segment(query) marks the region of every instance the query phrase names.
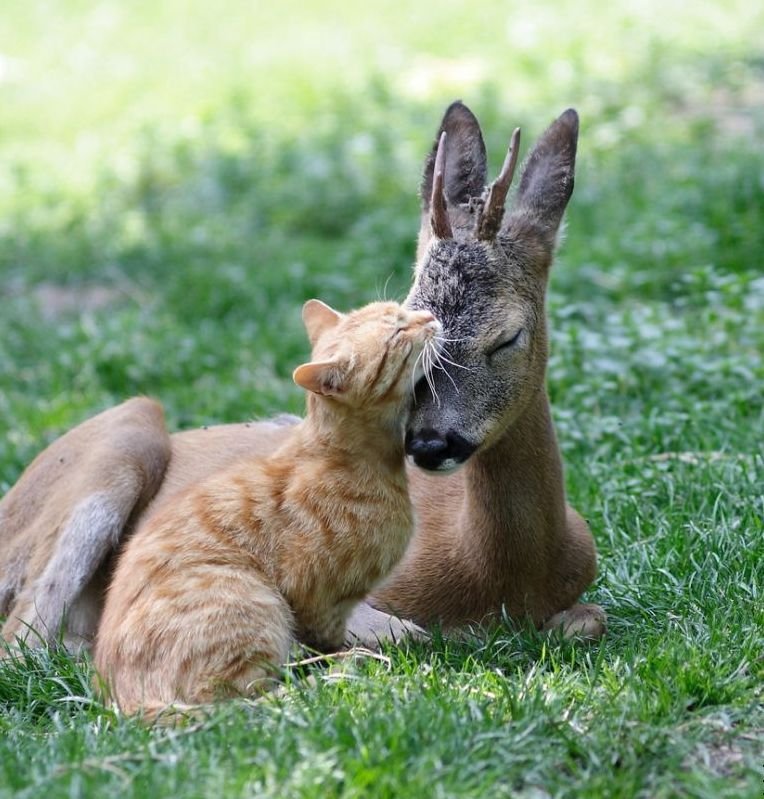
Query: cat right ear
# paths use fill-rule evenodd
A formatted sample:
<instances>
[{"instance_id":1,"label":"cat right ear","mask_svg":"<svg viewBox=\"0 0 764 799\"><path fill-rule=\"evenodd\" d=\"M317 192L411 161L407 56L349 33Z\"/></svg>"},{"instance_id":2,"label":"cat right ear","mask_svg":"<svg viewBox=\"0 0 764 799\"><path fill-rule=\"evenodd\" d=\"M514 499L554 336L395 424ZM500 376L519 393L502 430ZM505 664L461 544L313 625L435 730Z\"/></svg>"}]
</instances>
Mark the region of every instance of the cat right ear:
<instances>
[{"instance_id":1,"label":"cat right ear","mask_svg":"<svg viewBox=\"0 0 764 799\"><path fill-rule=\"evenodd\" d=\"M335 326L341 319L342 315L320 300L312 299L303 304L302 317L311 345L314 345L320 336L327 330Z\"/></svg>"},{"instance_id":2,"label":"cat right ear","mask_svg":"<svg viewBox=\"0 0 764 799\"><path fill-rule=\"evenodd\" d=\"M322 362L312 362L304 364L296 368L293 373L293 380L299 386L316 394L327 396L337 396L343 393L345 389L342 372L337 361L326 361Z\"/></svg>"}]
</instances>

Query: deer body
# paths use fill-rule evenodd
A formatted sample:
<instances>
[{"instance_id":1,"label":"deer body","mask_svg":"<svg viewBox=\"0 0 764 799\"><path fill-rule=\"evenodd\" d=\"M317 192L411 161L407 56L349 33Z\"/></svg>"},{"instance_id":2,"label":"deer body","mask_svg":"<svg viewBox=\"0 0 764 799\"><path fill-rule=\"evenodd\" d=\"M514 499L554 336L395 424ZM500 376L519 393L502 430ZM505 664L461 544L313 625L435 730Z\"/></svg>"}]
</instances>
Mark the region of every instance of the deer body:
<instances>
[{"instance_id":1,"label":"deer body","mask_svg":"<svg viewBox=\"0 0 764 799\"><path fill-rule=\"evenodd\" d=\"M573 187L578 121L574 111L565 112L542 136L525 163L517 195L506 218L503 207L517 155L517 133L499 178L485 190L485 150L477 119L458 102L448 109L425 168L422 190L423 210L414 282L406 304L431 311L443 324L447 356L429 383L419 382L406 433L406 449L417 468L408 469L416 520L414 539L402 562L375 595L349 625L362 642L411 630L386 612L423 624L439 622L448 628L506 613L511 617L594 637L604 632L604 615L599 607L574 604L596 574L596 555L592 535L582 518L565 503L562 467L545 387L547 344L544 299L559 226ZM156 403L139 397L89 420L43 451L0 503L0 612L9 614L2 636L11 641L31 624L43 626L43 637L53 637L67 610L77 609L78 628L71 634L87 641L99 620L101 593L120 539L171 500L176 492L242 458L272 453L291 431L289 423L267 422L223 426L168 435ZM71 522L78 507L88 502L114 509L101 530ZM77 582L59 579L44 619L35 611L55 575L81 551ZM129 447L114 445L137 428Z\"/></svg>"}]
</instances>

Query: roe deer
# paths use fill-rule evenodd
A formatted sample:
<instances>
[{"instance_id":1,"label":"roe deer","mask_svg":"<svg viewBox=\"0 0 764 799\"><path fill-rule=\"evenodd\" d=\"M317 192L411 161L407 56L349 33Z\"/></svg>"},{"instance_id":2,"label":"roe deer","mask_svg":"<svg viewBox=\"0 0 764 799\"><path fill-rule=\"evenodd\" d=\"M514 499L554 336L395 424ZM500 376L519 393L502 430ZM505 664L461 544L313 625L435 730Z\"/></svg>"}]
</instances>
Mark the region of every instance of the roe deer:
<instances>
[{"instance_id":1,"label":"roe deer","mask_svg":"<svg viewBox=\"0 0 764 799\"><path fill-rule=\"evenodd\" d=\"M545 386L547 339L545 311L546 286L564 210L573 191L578 122L576 111L567 110L546 130L528 158L511 211L505 216L504 205L518 157L519 129L515 131L500 175L486 190L486 154L478 121L462 103L454 103L447 111L425 168L421 189L423 209L414 280L407 302L408 307L428 309L443 321L446 350L439 369L433 372L431 384L419 382L406 434L406 450L420 469L447 475L466 461L465 467L451 477L430 477L421 472L411 486L418 517L417 535L397 571L373 599L376 604L420 623L438 621L447 627L485 618L504 608L509 615L591 636L602 634L605 616L597 606L572 605L595 576L596 554L592 536L584 520L565 503L562 468Z\"/></svg>"},{"instance_id":2,"label":"roe deer","mask_svg":"<svg viewBox=\"0 0 764 799\"><path fill-rule=\"evenodd\" d=\"M545 291L562 217L572 192L579 121L575 111L567 110L545 131L527 159L510 213L504 216L504 205L518 152L517 132L500 177L486 189L486 151L478 122L466 106L456 102L448 108L425 167L421 190L423 209L414 280L407 305L432 312L442 322L447 350L431 384L419 384L406 433L406 450L419 468L410 469L410 485L417 523L412 545L391 578L352 616L349 627L363 643L417 629L384 611L423 624L438 621L448 629L501 614L593 638L604 632L605 617L599 606L575 604L596 574L596 553L591 533L582 518L565 503L562 468L545 387L546 350ZM290 433L289 419L228 425L168 435L159 405L146 398L134 398L79 425L40 454L0 503L0 613L9 616L1 633L7 641L28 634L30 643L53 639L63 627L69 645L87 644L95 635L102 608L102 597L122 538L169 502L174 494L241 458L271 453Z\"/></svg>"}]
</instances>

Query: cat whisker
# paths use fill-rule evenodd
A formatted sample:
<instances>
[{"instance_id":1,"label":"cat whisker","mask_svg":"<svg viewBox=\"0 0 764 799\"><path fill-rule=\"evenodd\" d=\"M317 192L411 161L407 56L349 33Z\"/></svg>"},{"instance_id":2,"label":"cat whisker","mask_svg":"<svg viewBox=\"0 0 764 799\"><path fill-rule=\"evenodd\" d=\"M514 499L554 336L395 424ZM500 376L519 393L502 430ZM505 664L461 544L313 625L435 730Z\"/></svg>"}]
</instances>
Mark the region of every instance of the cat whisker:
<instances>
[{"instance_id":1,"label":"cat whisker","mask_svg":"<svg viewBox=\"0 0 764 799\"><path fill-rule=\"evenodd\" d=\"M415 394L416 382L416 372L421 360L422 368L422 374L438 407L440 406L440 398L435 386L435 382L433 376L433 369L437 368L443 370L443 368L439 363L439 357L438 353L439 345L439 340L431 340L426 342L415 362L414 369L412 375L412 394Z\"/></svg>"},{"instance_id":2,"label":"cat whisker","mask_svg":"<svg viewBox=\"0 0 764 799\"><path fill-rule=\"evenodd\" d=\"M414 366L411 377L411 387L412 397L414 394L417 381L417 369L421 360L422 362L423 360L426 348L426 345L420 352L415 361ZM423 374L424 372L424 364L423 366Z\"/></svg>"},{"instance_id":3,"label":"cat whisker","mask_svg":"<svg viewBox=\"0 0 764 799\"><path fill-rule=\"evenodd\" d=\"M446 344L451 343L450 340L439 337L436 338L439 353L444 353L449 356L451 355Z\"/></svg>"},{"instance_id":4,"label":"cat whisker","mask_svg":"<svg viewBox=\"0 0 764 799\"><path fill-rule=\"evenodd\" d=\"M452 359L451 354L445 346L441 344L438 355L439 355L439 359L457 368L462 369L466 371L471 371L471 368L458 363ZM439 339L438 341L439 343L443 340Z\"/></svg>"},{"instance_id":5,"label":"cat whisker","mask_svg":"<svg viewBox=\"0 0 764 799\"><path fill-rule=\"evenodd\" d=\"M472 371L471 368L458 363L445 356L442 353L439 358L450 365L463 370L468 371Z\"/></svg>"},{"instance_id":6,"label":"cat whisker","mask_svg":"<svg viewBox=\"0 0 764 799\"><path fill-rule=\"evenodd\" d=\"M447 369L443 364L443 360L441 354L436 351L434 354L434 361L433 366L438 369L444 372L447 377L456 391L457 395L459 394L459 390L457 385L453 378L450 374Z\"/></svg>"},{"instance_id":7,"label":"cat whisker","mask_svg":"<svg viewBox=\"0 0 764 799\"><path fill-rule=\"evenodd\" d=\"M445 367L441 364L435 364L434 368L438 369L444 373L449 380L456 391L457 395L460 393L457 385L453 378Z\"/></svg>"},{"instance_id":8,"label":"cat whisker","mask_svg":"<svg viewBox=\"0 0 764 799\"><path fill-rule=\"evenodd\" d=\"M393 276L391 272L386 279L380 293L379 285L377 283L377 301L388 301L387 292L388 286Z\"/></svg>"},{"instance_id":9,"label":"cat whisker","mask_svg":"<svg viewBox=\"0 0 764 799\"><path fill-rule=\"evenodd\" d=\"M424 373L425 379L438 407L440 407L440 399L435 386L434 380L432 376L433 360L432 344L429 341L423 351L425 353L424 362L425 371Z\"/></svg>"},{"instance_id":10,"label":"cat whisker","mask_svg":"<svg viewBox=\"0 0 764 799\"><path fill-rule=\"evenodd\" d=\"M456 343L468 340L466 337L456 338L448 338L441 335L436 336L438 342L452 343Z\"/></svg>"}]
</instances>

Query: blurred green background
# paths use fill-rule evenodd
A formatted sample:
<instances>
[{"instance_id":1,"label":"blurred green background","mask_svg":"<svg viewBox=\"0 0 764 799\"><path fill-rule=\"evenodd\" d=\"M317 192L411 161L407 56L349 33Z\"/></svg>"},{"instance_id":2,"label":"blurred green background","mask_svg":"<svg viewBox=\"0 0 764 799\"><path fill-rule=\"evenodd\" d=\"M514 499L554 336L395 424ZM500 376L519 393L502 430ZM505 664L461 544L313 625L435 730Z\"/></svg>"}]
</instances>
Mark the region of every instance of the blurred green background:
<instances>
[{"instance_id":1,"label":"blurred green background","mask_svg":"<svg viewBox=\"0 0 764 799\"><path fill-rule=\"evenodd\" d=\"M0 21L0 495L46 442L103 408L139 392L161 398L173 429L303 409L303 399L289 375L309 350L299 318L302 301L315 295L340 308L406 294L414 255L421 165L447 104L459 97L479 115L495 174L514 126L523 127L523 154L553 117L571 105L582 115L577 180L549 293L552 340L549 381L571 501L590 521L600 552L600 576L586 598L605 605L611 629L602 644L582 651L509 630L472 643L436 642L360 666L361 677L291 693L284 708L236 709L192 738L159 733L113 717L92 697L87 667L60 660L0 669L0 796L209 795L316 796L391 796L754 797L761 793L764 498L762 387L764 383L764 4L753 0L506 3L209 2L170 0L119 2L3 0Z\"/></svg>"},{"instance_id":2,"label":"blurred green background","mask_svg":"<svg viewBox=\"0 0 764 799\"><path fill-rule=\"evenodd\" d=\"M0 288L5 307L0 358L3 416L11 434L22 435L35 416L57 431L96 408L137 392L163 396L177 425L301 407L301 397L283 379L306 350L295 309L312 294L347 308L385 291L395 297L406 291L417 222L416 192L421 162L446 104L459 96L479 114L494 169L498 168L510 129L521 123L526 147L556 114L573 104L582 117L578 180L569 215L568 238L552 285L564 303L689 298L688 282L714 283L710 275L758 270L764 240L761 135L764 91L764 11L759 3L599 2L383 4L226 2L11 2L0 17Z\"/></svg>"}]
</instances>

